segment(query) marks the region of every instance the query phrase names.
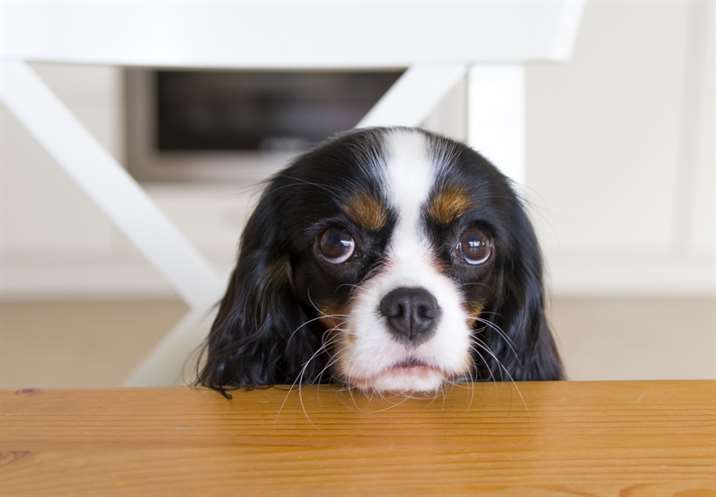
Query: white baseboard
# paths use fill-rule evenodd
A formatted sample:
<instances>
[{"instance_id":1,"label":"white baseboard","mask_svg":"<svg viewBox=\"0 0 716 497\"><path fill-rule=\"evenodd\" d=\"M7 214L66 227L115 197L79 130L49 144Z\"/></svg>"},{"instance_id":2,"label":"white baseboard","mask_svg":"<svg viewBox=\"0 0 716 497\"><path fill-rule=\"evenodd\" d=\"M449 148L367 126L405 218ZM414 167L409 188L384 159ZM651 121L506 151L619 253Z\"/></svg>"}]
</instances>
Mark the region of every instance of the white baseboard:
<instances>
[{"instance_id":1,"label":"white baseboard","mask_svg":"<svg viewBox=\"0 0 716 497\"><path fill-rule=\"evenodd\" d=\"M46 298L95 298L99 299L114 298L179 298L162 276L148 264L140 260L136 261L93 260L89 261L17 262L10 263L0 259L0 299L7 300ZM218 263L212 264L228 274L229 267Z\"/></svg>"}]
</instances>

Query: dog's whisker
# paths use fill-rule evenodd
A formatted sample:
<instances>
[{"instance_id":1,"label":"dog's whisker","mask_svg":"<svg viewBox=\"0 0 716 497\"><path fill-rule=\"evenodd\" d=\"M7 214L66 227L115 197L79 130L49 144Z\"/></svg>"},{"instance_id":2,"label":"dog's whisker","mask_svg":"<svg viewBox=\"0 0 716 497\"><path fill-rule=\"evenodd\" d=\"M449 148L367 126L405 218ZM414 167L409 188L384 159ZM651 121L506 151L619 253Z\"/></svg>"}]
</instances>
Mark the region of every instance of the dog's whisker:
<instances>
[{"instance_id":1,"label":"dog's whisker","mask_svg":"<svg viewBox=\"0 0 716 497\"><path fill-rule=\"evenodd\" d=\"M475 344L471 344L470 349L474 351L478 356L485 366L485 367L490 375L492 382L495 383L496 381L492 369L489 365L485 358L480 352L474 345Z\"/></svg>"},{"instance_id":2,"label":"dog's whisker","mask_svg":"<svg viewBox=\"0 0 716 497\"><path fill-rule=\"evenodd\" d=\"M399 398L398 402L394 403L390 406L373 411L375 413L379 413L387 411L399 406L410 400L410 396L404 396Z\"/></svg>"},{"instance_id":3,"label":"dog's whisker","mask_svg":"<svg viewBox=\"0 0 716 497\"><path fill-rule=\"evenodd\" d=\"M470 395L468 404L468 408L469 410L472 406L474 399L474 389L476 380L474 376L473 375L473 370L474 370L476 374L477 372L474 368L470 368L467 373L468 375L469 384L470 388Z\"/></svg>"},{"instance_id":4,"label":"dog's whisker","mask_svg":"<svg viewBox=\"0 0 716 497\"><path fill-rule=\"evenodd\" d=\"M313 425L312 421L306 410L305 405L303 400L302 391L303 378L306 370L311 361L318 356L321 352L325 350L327 344L323 344L306 362L303 367L298 377L298 391L299 401L304 415L309 422Z\"/></svg>"},{"instance_id":5,"label":"dog's whisker","mask_svg":"<svg viewBox=\"0 0 716 497\"><path fill-rule=\"evenodd\" d=\"M337 336L331 337L327 342L323 338L332 330L328 329L322 335L321 340L322 344L304 364L300 372L294 380L284 398L279 408L276 418L279 416L287 401L290 394L298 382L299 386L299 398L303 404L301 396L301 382L306 369L312 360L313 360L322 352L326 351L328 346L330 346L337 338ZM304 415L306 415L305 410L302 404L304 411Z\"/></svg>"},{"instance_id":6,"label":"dog's whisker","mask_svg":"<svg viewBox=\"0 0 716 497\"><path fill-rule=\"evenodd\" d=\"M287 345L289 344L295 335L299 331L304 328L308 325L312 323L320 320L325 318L327 316L318 316L318 317L310 319L304 322L297 328L291 333L287 339Z\"/></svg>"},{"instance_id":7,"label":"dog's whisker","mask_svg":"<svg viewBox=\"0 0 716 497\"><path fill-rule=\"evenodd\" d=\"M320 384L322 376L326 371L338 362L340 358L338 354L334 354L329 360L326 365L309 383L316 384Z\"/></svg>"},{"instance_id":8,"label":"dog's whisker","mask_svg":"<svg viewBox=\"0 0 716 497\"><path fill-rule=\"evenodd\" d=\"M477 316L476 320L488 326L496 332L500 336L504 339L507 344L517 360L517 361L521 363L521 360L515 349L514 343L504 330L499 326L493 322L483 318Z\"/></svg>"},{"instance_id":9,"label":"dog's whisker","mask_svg":"<svg viewBox=\"0 0 716 497\"><path fill-rule=\"evenodd\" d=\"M344 287L346 287L355 289L359 289L362 287L359 285L347 283L342 283L336 287L336 289L340 289Z\"/></svg>"},{"instance_id":10,"label":"dog's whisker","mask_svg":"<svg viewBox=\"0 0 716 497\"><path fill-rule=\"evenodd\" d=\"M508 377L510 382L517 392L520 398L525 409L529 409L523 395L517 384L509 371L503 364L486 345L486 344L478 339L475 343L491 356L501 368L505 373Z\"/></svg>"}]
</instances>

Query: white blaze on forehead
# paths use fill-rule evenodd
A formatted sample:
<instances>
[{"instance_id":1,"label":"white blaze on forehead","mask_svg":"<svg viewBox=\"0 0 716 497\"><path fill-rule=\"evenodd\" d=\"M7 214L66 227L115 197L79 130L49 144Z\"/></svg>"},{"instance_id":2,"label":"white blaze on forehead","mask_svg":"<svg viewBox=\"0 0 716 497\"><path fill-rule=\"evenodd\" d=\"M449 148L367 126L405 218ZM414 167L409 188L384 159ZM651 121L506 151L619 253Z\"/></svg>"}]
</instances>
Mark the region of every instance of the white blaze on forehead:
<instances>
[{"instance_id":1,"label":"white blaze on forehead","mask_svg":"<svg viewBox=\"0 0 716 497\"><path fill-rule=\"evenodd\" d=\"M420 249L424 256L428 246L422 225L422 208L427 201L434 182L435 169L429 156L425 136L419 132L403 130L389 132L386 138L385 146L387 154L386 161L387 197L397 215L397 224L391 238L390 249L391 255L401 257Z\"/></svg>"},{"instance_id":2,"label":"white blaze on forehead","mask_svg":"<svg viewBox=\"0 0 716 497\"><path fill-rule=\"evenodd\" d=\"M462 374L469 366L470 331L459 288L433 264L434 255L425 227L422 212L435 182L437 167L432 160L425 134L408 130L391 130L384 135L385 167L383 181L386 197L397 218L385 256L386 264L380 272L363 283L357 293L347 320L347 328L351 330L351 340L344 336L337 368L349 379L357 379L361 387L382 390L430 390L438 388L444 378L443 372L420 376L390 373L390 368L409 357L421 360L447 374ZM392 289L406 287L423 287L433 294L443 311L433 338L411 350L393 339L378 309L382 298Z\"/></svg>"}]
</instances>

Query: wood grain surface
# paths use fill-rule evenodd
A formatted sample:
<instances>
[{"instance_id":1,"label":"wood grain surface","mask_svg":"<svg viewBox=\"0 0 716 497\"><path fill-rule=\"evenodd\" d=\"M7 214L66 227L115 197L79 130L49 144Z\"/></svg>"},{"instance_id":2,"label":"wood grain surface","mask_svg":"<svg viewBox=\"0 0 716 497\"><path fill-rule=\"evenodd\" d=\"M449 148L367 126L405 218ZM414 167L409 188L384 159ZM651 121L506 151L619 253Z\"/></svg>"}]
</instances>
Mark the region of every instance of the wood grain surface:
<instances>
[{"instance_id":1,"label":"wood grain surface","mask_svg":"<svg viewBox=\"0 0 716 497\"><path fill-rule=\"evenodd\" d=\"M716 381L665 381L661 382L574 382L462 385L434 398L369 398L332 387L304 387L300 392L281 387L236 393L230 402L210 391L183 389L43 390L0 391L0 496L71 496L355 496L421 495L548 496L691 497L716 496Z\"/></svg>"}]
</instances>

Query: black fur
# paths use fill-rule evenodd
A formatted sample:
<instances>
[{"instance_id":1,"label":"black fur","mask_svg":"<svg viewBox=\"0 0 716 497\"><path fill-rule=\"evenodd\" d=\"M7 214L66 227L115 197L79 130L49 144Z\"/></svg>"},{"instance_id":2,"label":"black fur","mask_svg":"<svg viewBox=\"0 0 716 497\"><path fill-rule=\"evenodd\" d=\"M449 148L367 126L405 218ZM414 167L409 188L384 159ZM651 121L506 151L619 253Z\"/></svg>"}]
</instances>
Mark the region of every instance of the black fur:
<instances>
[{"instance_id":1,"label":"black fur","mask_svg":"<svg viewBox=\"0 0 716 497\"><path fill-rule=\"evenodd\" d=\"M196 382L226 394L227 389L293 383L311 358L300 380L304 382L334 382L330 371L324 371L329 354L318 352L325 327L317 318L316 303L328 301L338 305L348 304L353 288L378 269L396 217L391 211L387 225L377 232L352 231L362 250L357 262L327 271L313 254L315 239L328 220L350 227L338 207L357 191L366 191L379 198L382 193L371 172L382 163L381 139L386 130L379 128L346 133L305 154L270 180L242 235L238 260L206 344L205 361ZM481 380L562 380L562 365L546 319L540 250L532 227L508 180L482 156L457 142L421 131L429 138L433 152L449 163L435 185L455 184L468 189L476 207L451 228L427 223L430 235L449 274L463 289L466 300L482 302L482 317L491 323L477 322L474 332L486 343L497 359L483 352L471 377ZM479 223L494 236L497 255L489 266L475 270L451 267L449 253L453 238L465 223ZM492 324L507 333L509 340L494 329Z\"/></svg>"}]
</instances>

